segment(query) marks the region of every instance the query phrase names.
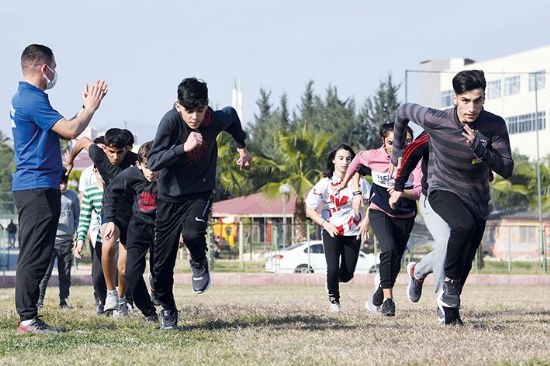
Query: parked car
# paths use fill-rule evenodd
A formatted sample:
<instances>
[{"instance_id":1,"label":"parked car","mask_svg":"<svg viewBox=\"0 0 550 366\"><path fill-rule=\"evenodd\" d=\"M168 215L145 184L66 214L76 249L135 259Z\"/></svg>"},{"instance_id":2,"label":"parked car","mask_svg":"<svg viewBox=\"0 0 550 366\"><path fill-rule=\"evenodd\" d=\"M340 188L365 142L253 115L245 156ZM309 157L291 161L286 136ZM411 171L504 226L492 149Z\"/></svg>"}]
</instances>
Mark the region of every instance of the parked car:
<instances>
[{"instance_id":1,"label":"parked car","mask_svg":"<svg viewBox=\"0 0 550 366\"><path fill-rule=\"evenodd\" d=\"M326 263L323 244L319 239L314 241L304 242L298 243L286 248L273 253L269 256L265 265L266 272L287 273L326 273ZM373 254L366 254L360 251L355 273L362 273L375 272L379 261L377 257Z\"/></svg>"}]
</instances>

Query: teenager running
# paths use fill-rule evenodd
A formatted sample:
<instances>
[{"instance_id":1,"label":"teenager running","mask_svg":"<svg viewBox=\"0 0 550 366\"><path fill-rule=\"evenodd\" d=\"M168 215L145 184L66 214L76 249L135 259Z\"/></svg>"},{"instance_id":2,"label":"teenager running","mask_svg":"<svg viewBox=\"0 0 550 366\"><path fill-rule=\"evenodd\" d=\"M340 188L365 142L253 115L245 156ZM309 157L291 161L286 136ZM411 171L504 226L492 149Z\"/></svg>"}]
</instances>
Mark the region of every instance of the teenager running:
<instances>
[{"instance_id":1,"label":"teenager running","mask_svg":"<svg viewBox=\"0 0 550 366\"><path fill-rule=\"evenodd\" d=\"M444 270L445 276L443 287L438 296L438 305L443 311L446 324L462 324L459 312L461 291L482 238L489 210L491 170L507 179L513 172L513 163L506 123L502 118L483 109L486 83L483 70L468 70L457 73L452 81L455 94L453 98L455 107L445 110L438 110L414 104L404 104L400 106L396 115L394 148L392 161L395 165L405 146L404 133L410 119L425 129L429 136L430 154L428 173L428 186L429 202L434 211L451 227Z\"/></svg>"},{"instance_id":2,"label":"teenager running","mask_svg":"<svg viewBox=\"0 0 550 366\"><path fill-rule=\"evenodd\" d=\"M346 173L347 169L355 154L350 146L343 144L332 151L328 156L326 170L323 178L309 191L305 202L307 216L323 228L322 235L325 257L327 265L327 290L330 303L330 311L337 312L341 311L340 299L339 282L347 283L353 278L359 254L361 244L360 235L366 235L366 232L360 233L359 225L365 218L365 211L354 212L352 205L353 197L358 196L367 201L371 189L365 180L361 179L359 185L360 189L354 190L352 186L354 182L349 182L345 188L337 193L332 189L340 184ZM320 215L317 211L321 206L322 210Z\"/></svg>"},{"instance_id":3,"label":"teenager running","mask_svg":"<svg viewBox=\"0 0 550 366\"><path fill-rule=\"evenodd\" d=\"M368 213L369 221L363 224L366 226L369 222L379 243L381 249L379 271L375 280L375 289L373 295L367 300L367 308L371 311L379 313L385 316L395 316L395 303L393 299L393 288L400 269L402 257L412 230L416 214L416 200L420 197L422 175L420 165L414 171L412 181L408 182L405 192L405 199L401 200L395 208L391 208L388 203L390 193L393 188L393 178L390 171L390 156L392 151L394 123L386 123L380 127L380 134L383 144L380 148L366 151L359 152L353 160L347 170L346 176L340 184L339 189L346 186L349 181L357 172L363 166L370 168L372 172L373 183L371 187L371 198ZM412 130L409 130L407 139L412 140Z\"/></svg>"},{"instance_id":4,"label":"teenager running","mask_svg":"<svg viewBox=\"0 0 550 366\"><path fill-rule=\"evenodd\" d=\"M209 265L206 255L206 228L215 182L217 163L217 148L216 137L222 130L229 132L237 144L239 158L236 163L242 169L248 167L252 159L245 147L245 134L236 111L231 106L214 112L208 105L208 93L207 84L194 78L186 78L178 85L176 105L165 114L159 125L148 160L149 169L159 172L157 211L152 274L156 297L163 308L161 329L177 329L177 310L173 294L173 273L181 232L191 257L190 262L192 273L192 288L195 293L203 293L210 285Z\"/></svg>"},{"instance_id":5,"label":"teenager running","mask_svg":"<svg viewBox=\"0 0 550 366\"><path fill-rule=\"evenodd\" d=\"M424 219L426 226L433 238L434 242L432 250L421 259L418 263L414 262L409 263L407 267L408 283L406 291L408 297L411 302L416 303L420 300L422 293L423 283L425 279L430 273L434 273L434 285L435 293L438 294L442 289L445 276L444 273L444 266L447 250L447 245L450 234L450 227L431 207L428 198L428 185L427 181L428 173L429 151L429 137L424 130L411 144L407 145L404 151L401 166L396 175L394 189L389 199L390 207L395 207L396 203L402 196L405 184L409 177L420 160L422 160L422 192L419 202L419 210ZM437 307L437 320L444 323L444 315L439 307Z\"/></svg>"},{"instance_id":6,"label":"teenager running","mask_svg":"<svg viewBox=\"0 0 550 366\"><path fill-rule=\"evenodd\" d=\"M126 246L127 252L125 278L130 292L135 303L144 316L145 320L158 323L158 317L155 307L150 298L143 276L145 268L147 251L150 250L150 263L154 262L151 251L154 239L157 193L157 173L151 171L147 166L147 160L153 141L142 144L138 152L138 161L136 166L128 168L114 178L106 191L104 209L108 224L104 233L108 238L114 231L116 218L118 215L117 208L120 207L119 201L128 198L126 192L131 192L133 213L129 223Z\"/></svg>"},{"instance_id":7,"label":"teenager running","mask_svg":"<svg viewBox=\"0 0 550 366\"><path fill-rule=\"evenodd\" d=\"M101 264L102 252L102 241L99 226L103 209L103 179L95 167L94 167L91 173L95 175L94 183L90 184L84 191L82 200L79 224L77 231L77 243L73 251L74 256L78 259L82 259L82 250L84 246L86 238L89 232L91 237L92 275L92 279L97 308L96 311L98 315L104 314L104 307L106 296L106 284ZM96 231L89 229L95 226L99 227Z\"/></svg>"},{"instance_id":8,"label":"teenager running","mask_svg":"<svg viewBox=\"0 0 550 366\"><path fill-rule=\"evenodd\" d=\"M125 247L128 223L132 210L131 205L126 204L126 200L121 200L114 232L109 238L104 235L107 223L105 215L101 215L102 249L102 257L101 261L107 287L107 295L104 305L104 311L117 310L123 315L127 315L126 284L124 277L126 258L126 251ZM130 151L130 141L123 129L113 128L106 131L103 148L95 144L86 137L80 138L68 156L68 165L72 166L74 159L83 149L87 150L91 159L102 177L106 189L112 180L125 169L135 164L138 155ZM118 279L118 291L115 287ZM117 245L119 238L121 245Z\"/></svg>"}]
</instances>

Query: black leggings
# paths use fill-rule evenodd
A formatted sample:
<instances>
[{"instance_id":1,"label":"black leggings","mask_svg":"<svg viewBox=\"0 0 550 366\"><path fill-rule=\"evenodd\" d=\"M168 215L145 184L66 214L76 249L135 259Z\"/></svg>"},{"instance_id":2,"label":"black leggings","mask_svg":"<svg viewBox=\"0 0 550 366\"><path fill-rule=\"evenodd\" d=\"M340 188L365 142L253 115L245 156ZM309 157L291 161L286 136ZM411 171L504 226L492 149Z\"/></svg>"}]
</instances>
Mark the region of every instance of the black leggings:
<instances>
[{"instance_id":1,"label":"black leggings","mask_svg":"<svg viewBox=\"0 0 550 366\"><path fill-rule=\"evenodd\" d=\"M379 268L380 278L380 288L389 289L393 288L395 281L400 270L402 257L407 245L410 234L414 225L415 217L405 218L397 218L389 216L382 211L370 209L369 212L369 222L380 245L380 264Z\"/></svg>"},{"instance_id":2,"label":"black leggings","mask_svg":"<svg viewBox=\"0 0 550 366\"><path fill-rule=\"evenodd\" d=\"M132 219L128 228L126 269L125 278L130 292L136 305L145 316L149 316L156 312L155 307L151 301L143 276L146 265L146 255L148 251L152 253L150 249L154 243L154 225L142 222ZM151 256L151 264L154 259Z\"/></svg>"},{"instance_id":3,"label":"black leggings","mask_svg":"<svg viewBox=\"0 0 550 366\"><path fill-rule=\"evenodd\" d=\"M331 237L329 233L323 230L322 235L323 240L325 257L327 265L327 285L329 298L338 302L340 297L339 290L339 282L348 282L353 278L359 254L360 246L360 240L353 236L339 236Z\"/></svg>"},{"instance_id":4,"label":"black leggings","mask_svg":"<svg viewBox=\"0 0 550 366\"><path fill-rule=\"evenodd\" d=\"M454 280L460 280L463 285L471 269L472 263L484 233L486 220L476 217L465 204L456 194L446 191L437 190L430 193L429 198L429 202L434 211L449 225L451 229L447 249L447 253L444 270L447 277Z\"/></svg>"}]
</instances>

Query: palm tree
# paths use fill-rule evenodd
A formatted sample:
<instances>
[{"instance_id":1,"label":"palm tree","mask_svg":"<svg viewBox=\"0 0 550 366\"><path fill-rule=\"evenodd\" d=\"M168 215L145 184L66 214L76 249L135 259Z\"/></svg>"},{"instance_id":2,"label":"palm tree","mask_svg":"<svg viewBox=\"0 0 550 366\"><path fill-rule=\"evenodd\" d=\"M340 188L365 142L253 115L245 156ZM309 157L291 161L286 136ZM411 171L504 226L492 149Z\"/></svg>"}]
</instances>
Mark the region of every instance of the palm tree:
<instances>
[{"instance_id":1,"label":"palm tree","mask_svg":"<svg viewBox=\"0 0 550 366\"><path fill-rule=\"evenodd\" d=\"M280 132L278 150L275 158L262 157L260 166L270 178L270 182L262 186L261 190L271 196L280 196L279 188L284 184L289 184L292 193L296 194L295 213L296 228L295 235L297 241L306 240L305 224L307 219L305 208L305 197L314 184L322 177L322 167L328 153L331 134L321 131L314 131L304 126L304 127L286 132Z\"/></svg>"}]
</instances>

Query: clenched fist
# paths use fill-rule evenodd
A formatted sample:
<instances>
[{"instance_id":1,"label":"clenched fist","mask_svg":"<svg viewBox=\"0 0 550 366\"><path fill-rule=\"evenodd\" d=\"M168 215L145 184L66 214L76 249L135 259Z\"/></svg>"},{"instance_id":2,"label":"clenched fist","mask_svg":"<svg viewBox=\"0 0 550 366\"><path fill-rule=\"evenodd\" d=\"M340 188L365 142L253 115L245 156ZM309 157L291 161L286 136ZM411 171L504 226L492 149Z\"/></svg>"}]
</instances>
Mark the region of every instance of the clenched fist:
<instances>
[{"instance_id":1,"label":"clenched fist","mask_svg":"<svg viewBox=\"0 0 550 366\"><path fill-rule=\"evenodd\" d=\"M203 138L201 134L197 132L193 131L189 135L183 146L185 152L188 152L193 150L201 146L203 142Z\"/></svg>"}]
</instances>

